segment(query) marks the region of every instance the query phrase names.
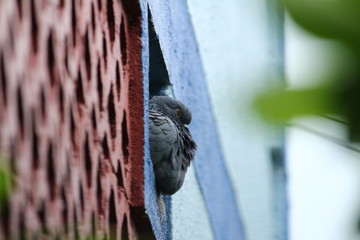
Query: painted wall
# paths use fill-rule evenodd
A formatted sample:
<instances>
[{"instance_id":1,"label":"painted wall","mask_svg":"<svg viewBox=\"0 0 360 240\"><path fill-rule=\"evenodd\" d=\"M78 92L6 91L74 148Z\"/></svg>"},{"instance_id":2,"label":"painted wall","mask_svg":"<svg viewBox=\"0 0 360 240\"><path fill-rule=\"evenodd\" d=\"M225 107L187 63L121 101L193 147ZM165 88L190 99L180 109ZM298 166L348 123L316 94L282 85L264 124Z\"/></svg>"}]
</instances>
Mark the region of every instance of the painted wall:
<instances>
[{"instance_id":1,"label":"painted wall","mask_svg":"<svg viewBox=\"0 0 360 240\"><path fill-rule=\"evenodd\" d=\"M243 229L231 182L225 167L209 97L204 74L191 22L186 3L179 1L141 1L143 15L143 19L147 19L148 5L152 14L152 19L160 44L170 81L173 85L174 96L187 104L193 113L193 121L190 126L194 138L198 146L196 158L186 178L184 188L172 197L171 206L171 214L167 213L166 221L171 220L171 226L163 226L161 218L161 208L156 202L153 185L153 176L151 176L151 168L150 159L146 157L145 174L145 194L146 206L156 235L161 239L167 238L182 239L210 239L214 237L221 239L243 239ZM147 30L145 26L143 39L144 47L143 60L145 64L144 71L144 86L149 86L149 79L146 79L148 56L146 46ZM149 94L145 92L145 100ZM170 231L164 235L164 231ZM145 156L149 156L147 151Z\"/></svg>"},{"instance_id":2,"label":"painted wall","mask_svg":"<svg viewBox=\"0 0 360 240\"><path fill-rule=\"evenodd\" d=\"M273 148L281 149L282 140L281 133L275 133L259 123L249 107L252 98L256 92L272 79L281 76L283 67L282 46L282 15L278 13L277 6L267 1L240 1L230 0L225 3L214 1L187 0L187 3L180 1L144 1L142 3L143 20L147 19L147 7L149 6L170 80L173 85L174 95L190 107L193 113L193 121L190 128L199 147L196 158L189 171L182 189L171 198L171 212L167 216L167 220L171 220L171 226L161 226L161 216L157 215L161 209L157 209L150 170L151 166L150 160L146 159L148 169L145 169L145 190L149 197L147 208L157 236L161 238L186 239L246 239L256 240L261 239L286 239L286 200L284 192L284 168L282 154L275 165L271 154ZM146 74L148 70L146 50L145 46L143 58L145 64L144 73L145 88L149 83ZM144 27L143 42L146 46L146 27ZM160 232L166 228L170 232L164 235Z\"/></svg>"},{"instance_id":3,"label":"painted wall","mask_svg":"<svg viewBox=\"0 0 360 240\"><path fill-rule=\"evenodd\" d=\"M198 0L187 0L206 76L209 91L228 170L236 191L237 203L241 213L247 238L251 240L266 239L286 239L286 209L284 165L282 159L279 166L272 165L271 149L281 146L281 133L278 134L261 125L249 106L254 95L258 90L266 86L273 78L281 76L283 67L282 40L282 16L276 5L270 1L258 0L254 1L246 0L227 0L226 2L213 0L206 1Z\"/></svg>"}]
</instances>

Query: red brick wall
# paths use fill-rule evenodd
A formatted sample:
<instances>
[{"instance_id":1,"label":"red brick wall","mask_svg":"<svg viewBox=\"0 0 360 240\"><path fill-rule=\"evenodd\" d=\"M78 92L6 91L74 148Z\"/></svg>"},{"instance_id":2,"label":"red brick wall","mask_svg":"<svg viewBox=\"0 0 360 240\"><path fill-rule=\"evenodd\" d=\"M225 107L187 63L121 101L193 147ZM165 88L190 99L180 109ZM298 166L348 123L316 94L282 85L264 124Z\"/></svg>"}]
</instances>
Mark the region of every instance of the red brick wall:
<instances>
[{"instance_id":1,"label":"red brick wall","mask_svg":"<svg viewBox=\"0 0 360 240\"><path fill-rule=\"evenodd\" d=\"M0 153L3 161L9 163L13 178L9 197L0 209L0 239L16 239L23 236L45 239L55 237L72 239L90 237L101 238L105 235L111 239L128 237L132 239L141 236L152 237L150 224L144 212L143 179L143 92L141 66L141 15L137 0L0 0Z\"/></svg>"}]
</instances>

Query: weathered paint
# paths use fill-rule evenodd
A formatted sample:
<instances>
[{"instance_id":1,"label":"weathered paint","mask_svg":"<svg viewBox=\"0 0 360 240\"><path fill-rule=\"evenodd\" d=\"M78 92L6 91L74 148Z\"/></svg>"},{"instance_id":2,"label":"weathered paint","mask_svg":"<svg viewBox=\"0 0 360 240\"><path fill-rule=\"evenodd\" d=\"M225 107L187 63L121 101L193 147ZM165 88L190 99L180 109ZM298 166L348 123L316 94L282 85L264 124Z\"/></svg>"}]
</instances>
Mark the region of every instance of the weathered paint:
<instances>
[{"instance_id":1,"label":"weathered paint","mask_svg":"<svg viewBox=\"0 0 360 240\"><path fill-rule=\"evenodd\" d=\"M208 87L219 131L219 139L223 148L227 168L231 177L236 192L237 204L241 212L247 239L251 240L266 239L287 239L287 225L286 184L284 160L282 152L282 131L275 132L262 124L260 120L251 107L254 96L267 87L279 86L282 82L284 66L283 61L283 26L282 11L276 1L258 0L229 0L225 2L213 0L206 1L198 0L187 0L207 79Z\"/></svg>"},{"instance_id":2,"label":"weathered paint","mask_svg":"<svg viewBox=\"0 0 360 240\"><path fill-rule=\"evenodd\" d=\"M205 222L203 226L207 227L202 236L207 236L211 234L218 239L243 239L242 226L231 183L224 165L207 89L205 78L186 3L182 1L141 1L143 15L147 14L148 4L153 17L154 26L157 33L170 80L173 85L174 94L176 98L187 104L193 113L193 120L190 126L193 136L198 145L198 151L193 165L197 179L190 177L186 179L185 187L190 191L183 190L173 196L171 216L173 228L177 231L171 231L173 238L180 239L189 236L185 231L178 231L180 225L196 227L195 223L201 219ZM145 174L149 175L145 182L145 196L155 195L153 188L153 177L151 173L146 173L152 169L145 169ZM167 238L172 235L163 236L161 232L161 222L158 215L150 214L156 236ZM156 198L152 197L146 201L148 212L157 213L154 202ZM188 195L188 205L181 204L179 200ZM194 214L184 217L191 211L196 212L200 211L200 214ZM146 157L147 167L151 168L150 160ZM148 57L145 52L142 62L146 62ZM197 196L190 196L189 192L195 193ZM144 86L148 84L146 78ZM184 208L188 209L181 213ZM148 51L145 47L143 51ZM147 37L145 32L143 36Z\"/></svg>"}]
</instances>

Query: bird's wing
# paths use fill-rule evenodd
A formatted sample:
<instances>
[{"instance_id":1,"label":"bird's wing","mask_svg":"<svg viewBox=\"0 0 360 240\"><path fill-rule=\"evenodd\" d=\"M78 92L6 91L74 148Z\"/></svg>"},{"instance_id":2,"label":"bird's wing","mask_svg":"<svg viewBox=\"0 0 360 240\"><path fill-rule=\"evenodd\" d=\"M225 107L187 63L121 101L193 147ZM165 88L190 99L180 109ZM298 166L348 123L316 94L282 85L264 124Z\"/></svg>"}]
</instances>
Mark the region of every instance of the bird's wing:
<instances>
[{"instance_id":1,"label":"bird's wing","mask_svg":"<svg viewBox=\"0 0 360 240\"><path fill-rule=\"evenodd\" d=\"M179 135L178 130L175 124L171 121L172 120L161 113L150 109L149 114L150 140L151 156L154 166L163 161L173 161L176 154L179 148Z\"/></svg>"}]
</instances>

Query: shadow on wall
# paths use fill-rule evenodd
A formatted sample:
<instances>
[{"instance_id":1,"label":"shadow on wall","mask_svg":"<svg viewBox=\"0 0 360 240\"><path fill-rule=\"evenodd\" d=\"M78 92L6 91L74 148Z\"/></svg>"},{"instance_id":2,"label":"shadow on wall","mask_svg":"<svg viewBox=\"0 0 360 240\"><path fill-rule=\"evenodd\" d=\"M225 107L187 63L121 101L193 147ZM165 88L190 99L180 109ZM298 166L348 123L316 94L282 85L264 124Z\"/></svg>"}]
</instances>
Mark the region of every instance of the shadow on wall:
<instances>
[{"instance_id":1,"label":"shadow on wall","mask_svg":"<svg viewBox=\"0 0 360 240\"><path fill-rule=\"evenodd\" d=\"M169 80L168 72L165 64L158 37L155 28L153 24L152 16L150 10L148 12L149 43L149 55L150 55L149 59L150 63L149 74L149 84L150 98L154 96L168 95L174 97L172 86Z\"/></svg>"}]
</instances>

